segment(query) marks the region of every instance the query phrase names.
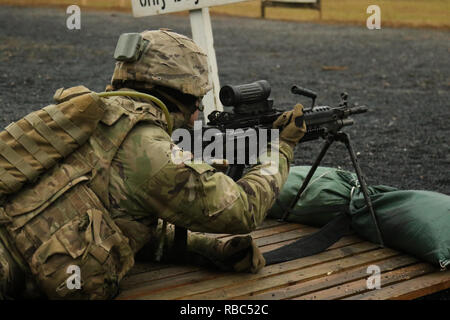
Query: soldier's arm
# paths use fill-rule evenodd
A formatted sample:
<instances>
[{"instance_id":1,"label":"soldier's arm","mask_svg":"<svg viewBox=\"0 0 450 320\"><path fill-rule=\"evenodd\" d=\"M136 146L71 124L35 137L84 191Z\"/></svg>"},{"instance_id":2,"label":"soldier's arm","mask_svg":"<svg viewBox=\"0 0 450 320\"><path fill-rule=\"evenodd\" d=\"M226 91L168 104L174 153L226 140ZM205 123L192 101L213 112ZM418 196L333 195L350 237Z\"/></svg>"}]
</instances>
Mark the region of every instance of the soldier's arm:
<instances>
[{"instance_id":1,"label":"soldier's arm","mask_svg":"<svg viewBox=\"0 0 450 320\"><path fill-rule=\"evenodd\" d=\"M122 173L125 177L127 200L133 202L134 213L143 214L153 214L173 224L185 227L193 231L225 233L249 233L264 220L267 212L273 204L287 178L290 162L293 156L292 148L281 141L279 149L275 148L273 152L279 152L278 166L274 167L267 163L263 163L256 165L237 182L205 163L195 164L184 163L176 164L170 156L170 151L173 146L169 139L146 139L142 131L140 135L131 134L122 147L122 155L125 159ZM157 170L151 170L140 164L147 163L151 166L158 166ZM139 145L139 150L131 150L135 145Z\"/></svg>"},{"instance_id":2,"label":"soldier's arm","mask_svg":"<svg viewBox=\"0 0 450 320\"><path fill-rule=\"evenodd\" d=\"M228 233L248 233L255 229L257 225L261 224L274 202L287 178L289 167L289 163L292 158L292 149L288 145L282 144L279 151L275 149L279 154L278 166L274 167L269 162L256 165L236 183L229 177L205 163L195 164L184 163L179 165L169 162L153 177L141 188L147 195L154 194L154 212L161 218L176 225L183 226L193 231ZM142 194L143 199L146 194Z\"/></svg>"}]
</instances>

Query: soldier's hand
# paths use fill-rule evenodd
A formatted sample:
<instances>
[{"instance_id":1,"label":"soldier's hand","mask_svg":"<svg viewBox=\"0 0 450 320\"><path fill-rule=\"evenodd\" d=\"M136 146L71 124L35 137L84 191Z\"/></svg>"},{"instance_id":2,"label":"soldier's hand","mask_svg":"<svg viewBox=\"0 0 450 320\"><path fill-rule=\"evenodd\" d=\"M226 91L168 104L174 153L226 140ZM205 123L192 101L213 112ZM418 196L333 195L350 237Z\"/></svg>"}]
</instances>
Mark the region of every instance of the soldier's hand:
<instances>
[{"instance_id":1,"label":"soldier's hand","mask_svg":"<svg viewBox=\"0 0 450 320\"><path fill-rule=\"evenodd\" d=\"M284 112L273 124L273 128L280 129L280 141L284 141L293 147L299 142L306 132L306 125L304 121L303 111L303 107L301 104L297 104L291 111Z\"/></svg>"},{"instance_id":2,"label":"soldier's hand","mask_svg":"<svg viewBox=\"0 0 450 320\"><path fill-rule=\"evenodd\" d=\"M225 242L223 246L223 254L225 258L225 265L231 265L235 272L247 272L256 273L262 269L265 265L265 260L262 254L257 246L253 240L251 236L237 236Z\"/></svg>"}]
</instances>

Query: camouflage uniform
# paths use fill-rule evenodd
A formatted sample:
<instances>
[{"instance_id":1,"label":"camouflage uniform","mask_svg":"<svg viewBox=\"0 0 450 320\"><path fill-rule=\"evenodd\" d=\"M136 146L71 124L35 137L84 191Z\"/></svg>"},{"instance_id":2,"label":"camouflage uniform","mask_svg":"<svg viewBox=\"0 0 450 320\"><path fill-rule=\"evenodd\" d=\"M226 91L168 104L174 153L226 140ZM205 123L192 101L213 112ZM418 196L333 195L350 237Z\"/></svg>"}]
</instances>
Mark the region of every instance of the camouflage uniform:
<instances>
[{"instance_id":1,"label":"camouflage uniform","mask_svg":"<svg viewBox=\"0 0 450 320\"><path fill-rule=\"evenodd\" d=\"M110 211L118 225L125 224L117 219L146 219L152 216L153 222L145 221L151 226L152 244L150 251L155 251L162 240L166 245L165 258L172 256L181 257L167 249L173 247L173 228L168 229L167 241L163 241L160 234L162 227L157 227L156 218L160 218L172 224L185 227L192 231L227 233L248 233L261 223L284 182L287 178L289 163L293 156L292 148L287 143L281 143L278 173L272 176L261 176L260 171L264 164L255 167L242 179L236 183L231 179L207 164L176 164L171 161L172 142L163 125L159 123L151 126L147 124L138 124L126 138L111 165L111 176L109 189L111 202ZM112 87L116 89L121 88L129 84L138 89L150 90L157 86L169 87L185 94L201 97L207 93L210 89L206 56L190 38L164 30L141 33L148 42L151 50L146 50L137 62L117 62L112 79ZM188 243L188 252L205 252L204 256L216 265L220 265L220 259L227 255L225 245L213 239L200 238L191 234ZM185 123L193 110L188 110L181 104L176 104L185 116ZM144 232L138 232L143 239L136 241L136 248L140 247L137 243L145 243ZM258 266L249 266L247 271L256 271L261 267L257 262ZM124 231L131 240L130 231Z\"/></svg>"},{"instance_id":2,"label":"camouflage uniform","mask_svg":"<svg viewBox=\"0 0 450 320\"><path fill-rule=\"evenodd\" d=\"M29 185L8 200L0 210L0 219L8 220L1 238L8 252L0 245L0 284L11 284L10 267L15 263L27 266L25 271L32 274L41 290L50 298L80 298L99 299L112 298L117 294L119 282L134 264L134 255L140 251L153 258L163 242L163 260L173 261L180 260L174 239L173 225L182 226L192 231L239 234L249 233L262 222L287 178L290 162L293 157L292 146L282 141L278 147L280 152L278 172L272 175L261 175L260 170L269 164L259 163L237 182L205 163L174 163L170 155L174 145L167 131L167 121L160 109L152 103L135 100L127 97L102 98L106 111L94 133L84 145L42 176L35 184ZM206 57L189 38L166 31L142 33L151 42L151 50L147 48L139 64L118 62L111 82L113 87L122 82L134 81L149 90L153 84L164 85L197 96L203 96L209 89L206 66ZM226 270L257 272L265 262L249 236L222 243L218 240L190 233L184 258L193 263L212 264ZM72 264L81 267L82 290L72 290L67 287L68 269ZM68 90L58 92L57 101L64 101L65 97L78 93ZM156 71L153 54L164 60ZM180 65L173 63L172 58L181 60L188 69L179 69ZM174 68L182 71L181 78L171 72ZM164 229L162 219L171 225ZM190 51L190 55L182 55L186 50ZM14 251L14 259L7 254Z\"/></svg>"},{"instance_id":3,"label":"camouflage uniform","mask_svg":"<svg viewBox=\"0 0 450 320\"><path fill-rule=\"evenodd\" d=\"M264 220L266 213L273 203L288 175L289 163L292 158L292 149L286 144L282 143L280 147L280 157L278 173L273 175L261 175L260 170L269 164L260 164L253 167L246 175L236 182L229 177L205 163L187 163L175 164L171 158L171 152L174 145L170 137L162 126L143 123L136 126L127 137L118 152L111 165L109 191L111 203L110 211L116 222L121 218L145 219L150 218L160 218L174 225L185 227L192 231L215 233L245 234L251 232ZM204 239L210 244L216 241Z\"/></svg>"}]
</instances>

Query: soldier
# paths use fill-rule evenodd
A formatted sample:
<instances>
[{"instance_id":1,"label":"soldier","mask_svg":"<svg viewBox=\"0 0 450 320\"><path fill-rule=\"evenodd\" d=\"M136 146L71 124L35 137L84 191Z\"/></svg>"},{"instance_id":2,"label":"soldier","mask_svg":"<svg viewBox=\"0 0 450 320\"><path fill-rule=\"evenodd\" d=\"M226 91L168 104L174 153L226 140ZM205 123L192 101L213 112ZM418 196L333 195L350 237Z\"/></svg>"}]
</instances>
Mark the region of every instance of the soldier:
<instances>
[{"instance_id":1,"label":"soldier","mask_svg":"<svg viewBox=\"0 0 450 320\"><path fill-rule=\"evenodd\" d=\"M302 116L302 106L297 104L292 111L286 112L274 123L274 128L282 128L279 145L272 145L272 152L279 152L279 171L272 175L261 175L261 169L270 164L258 163L236 182L207 163L173 163L171 155L175 146L167 130L167 121L162 111L154 104L146 100L121 96L101 99L107 110L94 133L85 144L37 181L9 199L4 206L4 215L12 221L6 226L9 236L1 238L13 258L1 259L0 283L9 283L5 266L16 264L22 266L22 272L32 276L40 289L50 298L69 298L108 299L117 295L119 282L133 265L135 255L161 261L183 262L215 266L223 270L233 270L239 272L258 272L265 264L264 258L250 236L238 236L226 242L193 233L184 238L174 234L175 226L206 233L247 234L261 224L287 178L294 147L306 131L305 122L296 125L295 120ZM175 127L190 126L198 117L202 98L209 90L207 56L190 38L167 30L144 31L136 53L130 60L117 62L108 91L134 91L147 93L157 97L167 105ZM83 86L59 91L54 95L57 103L87 92ZM68 286L69 266L80 267L80 290Z\"/></svg>"}]
</instances>

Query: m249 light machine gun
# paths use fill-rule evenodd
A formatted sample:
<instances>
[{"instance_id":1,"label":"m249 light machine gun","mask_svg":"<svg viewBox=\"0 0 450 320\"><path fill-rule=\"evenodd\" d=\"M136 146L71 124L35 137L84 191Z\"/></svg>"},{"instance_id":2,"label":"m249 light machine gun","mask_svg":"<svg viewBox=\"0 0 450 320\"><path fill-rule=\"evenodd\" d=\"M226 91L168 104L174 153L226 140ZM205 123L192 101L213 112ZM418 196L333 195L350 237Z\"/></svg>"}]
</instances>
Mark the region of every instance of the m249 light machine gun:
<instances>
[{"instance_id":1,"label":"m249 light machine gun","mask_svg":"<svg viewBox=\"0 0 450 320\"><path fill-rule=\"evenodd\" d=\"M374 210L369 196L366 182L347 133L342 132L343 128L354 123L350 116L367 112L367 106L348 106L348 93L341 93L341 101L337 107L323 106L316 106L315 101L317 96L316 92L293 85L290 92L312 99L311 107L303 109L307 130L305 135L299 142L303 143L321 138L326 140L320 152L290 205L285 209L282 220L286 220L309 183L325 154L334 141L342 142L346 147L358 178L361 190L377 231L380 246L384 245ZM214 111L209 116L207 126L214 127L225 133L227 129L248 128L254 128L255 130L272 128L272 123L284 112L273 107L273 99L269 99L271 88L268 82L264 80L253 82L254 83L233 86L228 84L220 89L220 100L224 106L232 107L232 112L225 112ZM245 165L235 164L230 167L227 174L237 181L242 175ZM325 226L319 233L328 226Z\"/></svg>"}]
</instances>

